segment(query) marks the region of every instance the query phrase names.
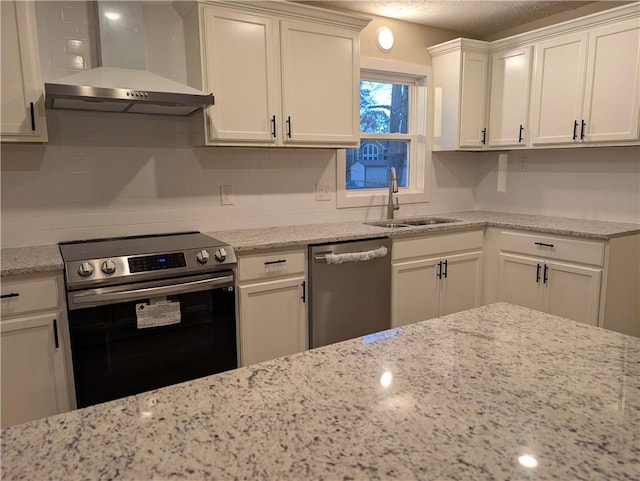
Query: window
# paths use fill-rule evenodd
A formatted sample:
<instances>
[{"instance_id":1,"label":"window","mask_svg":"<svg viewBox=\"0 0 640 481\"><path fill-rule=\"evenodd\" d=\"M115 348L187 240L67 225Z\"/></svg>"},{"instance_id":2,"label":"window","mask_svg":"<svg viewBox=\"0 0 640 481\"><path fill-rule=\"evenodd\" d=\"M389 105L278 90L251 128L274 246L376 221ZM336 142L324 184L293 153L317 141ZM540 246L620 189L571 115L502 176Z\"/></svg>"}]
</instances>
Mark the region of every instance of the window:
<instances>
[{"instance_id":1,"label":"window","mask_svg":"<svg viewBox=\"0 0 640 481\"><path fill-rule=\"evenodd\" d=\"M424 202L428 200L428 183L426 178L427 148L426 142L427 132L427 77L428 67L417 65L373 59L361 59L360 120L361 140L359 148L347 149L338 153L338 207L349 207L379 205L386 205L390 167L395 167L401 202Z\"/></svg>"}]
</instances>

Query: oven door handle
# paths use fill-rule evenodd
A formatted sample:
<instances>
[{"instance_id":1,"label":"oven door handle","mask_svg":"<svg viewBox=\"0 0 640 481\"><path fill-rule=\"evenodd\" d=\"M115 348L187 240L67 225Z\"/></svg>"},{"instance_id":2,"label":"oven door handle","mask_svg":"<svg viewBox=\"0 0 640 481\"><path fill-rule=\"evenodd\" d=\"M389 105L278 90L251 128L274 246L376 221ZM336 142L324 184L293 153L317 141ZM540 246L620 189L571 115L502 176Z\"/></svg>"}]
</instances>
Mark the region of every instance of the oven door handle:
<instances>
[{"instance_id":1,"label":"oven door handle","mask_svg":"<svg viewBox=\"0 0 640 481\"><path fill-rule=\"evenodd\" d=\"M204 290L211 287L217 287L227 285L233 285L233 276L230 275L213 278L163 286L133 289L116 289L112 288L94 289L78 293L74 293L70 295L71 300L73 304L93 304L114 301L123 301L154 297L173 295L188 292L194 292Z\"/></svg>"}]
</instances>

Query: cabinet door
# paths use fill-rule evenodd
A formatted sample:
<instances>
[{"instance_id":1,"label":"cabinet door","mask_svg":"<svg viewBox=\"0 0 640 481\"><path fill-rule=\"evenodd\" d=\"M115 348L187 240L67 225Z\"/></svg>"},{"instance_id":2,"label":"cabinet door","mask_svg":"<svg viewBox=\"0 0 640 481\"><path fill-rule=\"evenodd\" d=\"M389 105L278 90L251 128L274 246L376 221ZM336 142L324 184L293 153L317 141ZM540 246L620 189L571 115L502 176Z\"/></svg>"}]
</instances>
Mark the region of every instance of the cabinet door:
<instances>
[{"instance_id":1,"label":"cabinet door","mask_svg":"<svg viewBox=\"0 0 640 481\"><path fill-rule=\"evenodd\" d=\"M0 324L1 385L1 414L2 428L21 423L68 411L70 407L67 387L64 355L63 338L54 327L57 323L56 314L45 314L37 316L3 319Z\"/></svg>"},{"instance_id":2,"label":"cabinet door","mask_svg":"<svg viewBox=\"0 0 640 481\"><path fill-rule=\"evenodd\" d=\"M34 5L32 1L1 1L0 5L1 9L1 69L2 73L0 109L1 113L1 141L45 142L47 138L44 104L43 84L41 79Z\"/></svg>"},{"instance_id":3,"label":"cabinet door","mask_svg":"<svg viewBox=\"0 0 640 481\"><path fill-rule=\"evenodd\" d=\"M307 336L305 306L302 299L302 286L304 276L282 279L244 285L239 286L239 309L241 365L245 366L300 352L305 350Z\"/></svg>"},{"instance_id":4,"label":"cabinet door","mask_svg":"<svg viewBox=\"0 0 640 481\"><path fill-rule=\"evenodd\" d=\"M392 264L391 324L392 328L437 317L439 313L439 291L440 285L438 277L438 270L439 258L428 259Z\"/></svg>"},{"instance_id":5,"label":"cabinet door","mask_svg":"<svg viewBox=\"0 0 640 481\"><path fill-rule=\"evenodd\" d=\"M584 100L583 115L586 123L585 142L603 142L623 140L635 140L639 139L638 124L640 113L640 22L635 19L595 29L590 32L587 69L586 92Z\"/></svg>"},{"instance_id":6,"label":"cabinet door","mask_svg":"<svg viewBox=\"0 0 640 481\"><path fill-rule=\"evenodd\" d=\"M471 147L482 148L486 141L486 105L488 62L488 55L474 52L463 52L462 61L461 97L460 114L460 134L459 143L460 147Z\"/></svg>"},{"instance_id":7,"label":"cabinet door","mask_svg":"<svg viewBox=\"0 0 640 481\"><path fill-rule=\"evenodd\" d=\"M203 12L203 57L205 90L214 94L216 103L206 109L207 119L208 141L229 141L271 143L276 141L276 123L281 121L276 114L277 99L276 60L274 56L274 20L266 16L253 15L215 7L204 7Z\"/></svg>"},{"instance_id":8,"label":"cabinet door","mask_svg":"<svg viewBox=\"0 0 640 481\"><path fill-rule=\"evenodd\" d=\"M359 38L356 32L300 21L281 21L282 97L283 101L284 133L284 142L345 145L357 145L359 141Z\"/></svg>"},{"instance_id":9,"label":"cabinet door","mask_svg":"<svg viewBox=\"0 0 640 481\"><path fill-rule=\"evenodd\" d=\"M489 146L515 146L526 147L528 134L527 128L530 88L530 80L531 46L491 55L492 60L491 91L490 99Z\"/></svg>"},{"instance_id":10,"label":"cabinet door","mask_svg":"<svg viewBox=\"0 0 640 481\"><path fill-rule=\"evenodd\" d=\"M500 254L499 285L498 299L502 301L538 310L542 309L542 298L543 292L542 287L543 263L531 258L506 254Z\"/></svg>"},{"instance_id":11,"label":"cabinet door","mask_svg":"<svg viewBox=\"0 0 640 481\"><path fill-rule=\"evenodd\" d=\"M584 94L584 83L587 53L587 33L581 33L566 36L540 43L536 47L535 74L532 102L532 144L550 144L573 143L580 140L582 113L582 102Z\"/></svg>"},{"instance_id":12,"label":"cabinet door","mask_svg":"<svg viewBox=\"0 0 640 481\"><path fill-rule=\"evenodd\" d=\"M601 278L601 269L550 262L546 262L547 280L545 284L545 290L543 310L548 313L596 326L598 318Z\"/></svg>"},{"instance_id":13,"label":"cabinet door","mask_svg":"<svg viewBox=\"0 0 640 481\"><path fill-rule=\"evenodd\" d=\"M482 265L481 261L482 255L481 251L449 256L443 258L442 277L442 283L440 303L440 315L445 315L469 309L480 305L481 301L481 287Z\"/></svg>"}]
</instances>

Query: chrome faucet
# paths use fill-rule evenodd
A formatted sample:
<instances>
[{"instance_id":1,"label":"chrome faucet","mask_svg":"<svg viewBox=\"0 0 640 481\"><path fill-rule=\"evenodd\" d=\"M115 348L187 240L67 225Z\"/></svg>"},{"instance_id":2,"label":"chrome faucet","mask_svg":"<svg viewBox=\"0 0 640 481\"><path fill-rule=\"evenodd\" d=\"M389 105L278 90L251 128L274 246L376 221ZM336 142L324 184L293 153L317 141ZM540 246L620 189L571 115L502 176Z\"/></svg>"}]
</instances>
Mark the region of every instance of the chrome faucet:
<instances>
[{"instance_id":1,"label":"chrome faucet","mask_svg":"<svg viewBox=\"0 0 640 481\"><path fill-rule=\"evenodd\" d=\"M389 177L389 191L388 200L387 219L394 219L394 212L400 208L397 197L395 199L395 204L393 194L398 192L398 186L396 174L396 169L393 167L391 167Z\"/></svg>"}]
</instances>

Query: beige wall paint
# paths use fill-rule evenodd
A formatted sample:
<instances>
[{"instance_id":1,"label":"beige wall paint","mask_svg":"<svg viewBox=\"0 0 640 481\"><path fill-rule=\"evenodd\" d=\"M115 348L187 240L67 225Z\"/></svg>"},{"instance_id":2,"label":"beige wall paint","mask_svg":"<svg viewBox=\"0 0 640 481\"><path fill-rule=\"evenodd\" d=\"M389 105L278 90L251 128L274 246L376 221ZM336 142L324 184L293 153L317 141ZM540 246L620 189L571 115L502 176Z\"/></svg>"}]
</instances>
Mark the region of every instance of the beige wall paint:
<instances>
[{"instance_id":1,"label":"beige wall paint","mask_svg":"<svg viewBox=\"0 0 640 481\"><path fill-rule=\"evenodd\" d=\"M373 19L370 23L361 33L360 43L362 56L427 65L431 66L431 57L427 51L428 47L462 36L460 33L434 28L412 23L376 16L366 15ZM375 37L377 30L382 26L387 26L393 31L395 39L394 48L388 53L384 53L378 49L375 43Z\"/></svg>"},{"instance_id":2,"label":"beige wall paint","mask_svg":"<svg viewBox=\"0 0 640 481\"><path fill-rule=\"evenodd\" d=\"M453 39L466 36L461 33L374 15L333 8L335 10L367 17L373 19L361 33L360 40L361 56L370 57L431 66L431 57L427 51L428 47ZM375 37L377 30L382 26L387 26L393 31L395 39L394 47L390 52L385 53L376 48ZM332 9L330 2L325 2L321 1L306 1L298 2L322 8Z\"/></svg>"}]
</instances>

